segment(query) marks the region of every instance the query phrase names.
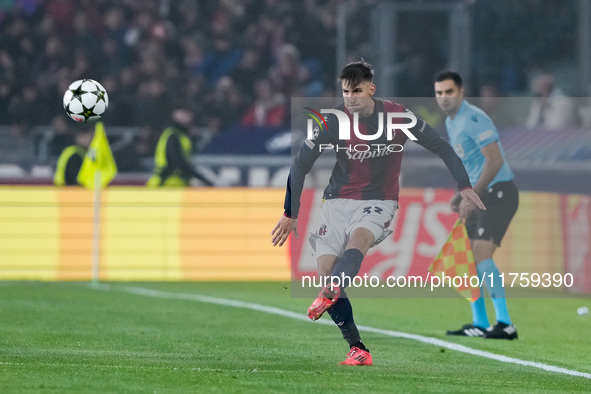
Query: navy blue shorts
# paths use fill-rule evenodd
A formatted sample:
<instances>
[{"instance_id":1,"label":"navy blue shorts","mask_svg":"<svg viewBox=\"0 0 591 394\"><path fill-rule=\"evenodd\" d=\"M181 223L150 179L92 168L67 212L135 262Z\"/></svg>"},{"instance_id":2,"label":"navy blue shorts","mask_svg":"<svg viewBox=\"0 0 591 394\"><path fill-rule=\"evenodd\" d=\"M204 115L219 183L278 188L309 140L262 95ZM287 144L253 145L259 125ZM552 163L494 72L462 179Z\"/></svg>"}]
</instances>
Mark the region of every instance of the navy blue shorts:
<instances>
[{"instance_id":1,"label":"navy blue shorts","mask_svg":"<svg viewBox=\"0 0 591 394\"><path fill-rule=\"evenodd\" d=\"M486 194L480 197L487 209L483 210L477 208L466 220L466 226L469 239L474 240L492 240L495 245L500 246L502 240L513 217L517 210L519 202L519 193L517 188L511 180L507 182L498 182L488 189Z\"/></svg>"}]
</instances>

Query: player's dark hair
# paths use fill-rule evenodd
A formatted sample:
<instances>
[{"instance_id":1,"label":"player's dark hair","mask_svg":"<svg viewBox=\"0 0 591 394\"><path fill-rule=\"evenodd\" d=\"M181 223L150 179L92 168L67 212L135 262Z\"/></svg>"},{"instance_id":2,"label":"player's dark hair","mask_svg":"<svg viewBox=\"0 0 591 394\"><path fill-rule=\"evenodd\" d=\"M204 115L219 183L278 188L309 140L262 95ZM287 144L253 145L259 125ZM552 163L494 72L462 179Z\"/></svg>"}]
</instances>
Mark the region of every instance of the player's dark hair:
<instances>
[{"instance_id":1,"label":"player's dark hair","mask_svg":"<svg viewBox=\"0 0 591 394\"><path fill-rule=\"evenodd\" d=\"M360 61L353 62L344 67L338 79L338 82L346 81L350 87L354 87L365 81L369 82L373 82L374 70L370 64L361 59Z\"/></svg>"},{"instance_id":2,"label":"player's dark hair","mask_svg":"<svg viewBox=\"0 0 591 394\"><path fill-rule=\"evenodd\" d=\"M461 76L456 72L455 71L447 70L443 70L436 73L434 78L434 82L441 82L447 80L453 80L455 84L458 88L462 88L462 84L463 84Z\"/></svg>"}]
</instances>

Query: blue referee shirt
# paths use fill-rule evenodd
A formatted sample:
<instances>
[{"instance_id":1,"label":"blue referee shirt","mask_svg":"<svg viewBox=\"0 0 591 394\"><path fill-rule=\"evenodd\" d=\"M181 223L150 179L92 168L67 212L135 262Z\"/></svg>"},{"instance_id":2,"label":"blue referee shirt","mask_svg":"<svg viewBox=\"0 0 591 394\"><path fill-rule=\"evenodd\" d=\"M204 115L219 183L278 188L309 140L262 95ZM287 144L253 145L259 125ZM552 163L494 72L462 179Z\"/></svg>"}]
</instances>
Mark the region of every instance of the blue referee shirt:
<instances>
[{"instance_id":1,"label":"blue referee shirt","mask_svg":"<svg viewBox=\"0 0 591 394\"><path fill-rule=\"evenodd\" d=\"M480 149L487 145L496 141L504 161L503 165L493 180L486 188L500 182L513 180L514 175L507 162L496 127L486 113L479 108L471 104L464 100L456 116L452 119L448 116L446 119L446 127L450 144L463 163L470 178L472 185L475 185L481 175L485 165L486 159L481 153Z\"/></svg>"}]
</instances>

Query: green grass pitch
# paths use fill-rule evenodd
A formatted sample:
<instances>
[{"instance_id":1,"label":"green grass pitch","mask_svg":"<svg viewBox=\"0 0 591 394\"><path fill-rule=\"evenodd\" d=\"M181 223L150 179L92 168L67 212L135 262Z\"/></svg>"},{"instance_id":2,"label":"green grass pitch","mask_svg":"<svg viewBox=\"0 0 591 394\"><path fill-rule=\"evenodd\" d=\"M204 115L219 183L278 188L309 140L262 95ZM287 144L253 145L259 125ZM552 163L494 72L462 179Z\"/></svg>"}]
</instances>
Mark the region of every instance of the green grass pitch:
<instances>
[{"instance_id":1,"label":"green grass pitch","mask_svg":"<svg viewBox=\"0 0 591 394\"><path fill-rule=\"evenodd\" d=\"M292 298L288 283L112 283L108 290L93 288L86 282L0 282L0 393L164 393L357 392L591 392L591 379L550 372L536 368L493 360L407 339L366 332L361 335L373 354L374 365L370 367L339 367L348 350L336 326L330 326L263 312L184 299L151 297L125 292L128 285L175 294L196 294L272 306L304 315L312 299ZM556 298L512 298L508 306L521 337L515 341L498 341L475 338L454 338L443 335L446 329L456 328L470 320L469 307L464 299L356 299L352 300L356 321L360 325L432 337L501 355L591 374L591 315L579 316L576 311L579 306L591 306L588 299Z\"/></svg>"}]
</instances>

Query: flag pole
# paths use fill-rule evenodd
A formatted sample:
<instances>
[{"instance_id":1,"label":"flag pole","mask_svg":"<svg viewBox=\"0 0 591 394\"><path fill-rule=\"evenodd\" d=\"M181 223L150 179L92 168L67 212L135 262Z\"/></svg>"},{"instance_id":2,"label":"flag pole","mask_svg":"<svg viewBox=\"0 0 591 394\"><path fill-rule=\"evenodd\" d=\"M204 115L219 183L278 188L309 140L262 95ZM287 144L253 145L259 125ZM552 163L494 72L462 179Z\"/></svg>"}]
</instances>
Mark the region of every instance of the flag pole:
<instances>
[{"instance_id":1,"label":"flag pole","mask_svg":"<svg viewBox=\"0 0 591 394\"><path fill-rule=\"evenodd\" d=\"M77 177L79 183L89 189L94 189L93 212L92 249L91 283L96 284L100 278L100 246L101 236L100 232L101 214L101 205L102 189L108 185L117 173L117 168L104 130L104 126L102 122L97 122L95 126L95 133L88 150L85 156L80 170Z\"/></svg>"},{"instance_id":2,"label":"flag pole","mask_svg":"<svg viewBox=\"0 0 591 394\"><path fill-rule=\"evenodd\" d=\"M100 217L101 195L101 171L97 170L95 173L94 204L93 230L92 247L92 283L98 283L100 276Z\"/></svg>"}]
</instances>

